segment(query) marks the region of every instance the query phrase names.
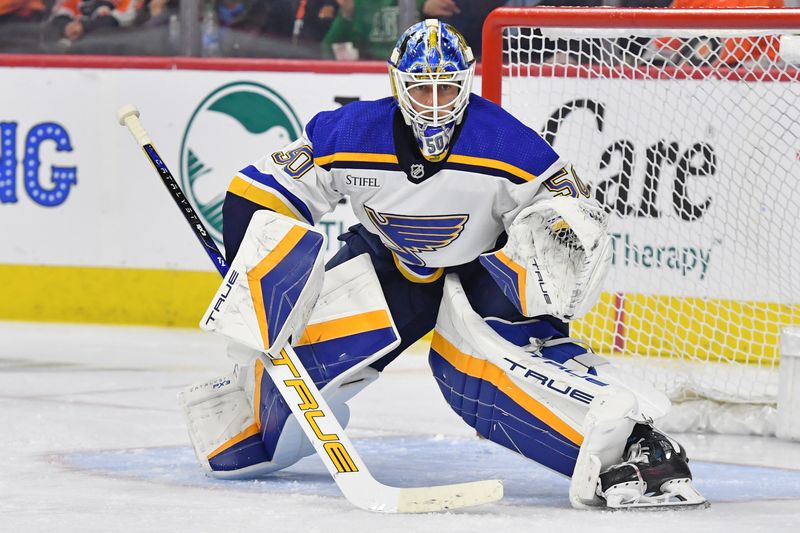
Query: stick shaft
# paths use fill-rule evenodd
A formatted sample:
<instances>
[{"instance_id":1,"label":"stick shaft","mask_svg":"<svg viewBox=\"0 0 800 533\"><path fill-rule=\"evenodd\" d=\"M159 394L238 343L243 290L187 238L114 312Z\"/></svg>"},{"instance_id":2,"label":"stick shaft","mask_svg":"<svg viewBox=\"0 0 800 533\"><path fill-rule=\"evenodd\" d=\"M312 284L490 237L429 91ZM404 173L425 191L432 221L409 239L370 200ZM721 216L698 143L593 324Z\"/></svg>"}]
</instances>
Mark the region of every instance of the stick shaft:
<instances>
[{"instance_id":1,"label":"stick shaft","mask_svg":"<svg viewBox=\"0 0 800 533\"><path fill-rule=\"evenodd\" d=\"M191 204L186 197L181 188L153 145L149 143L141 146L153 166L159 174L162 181L197 238L220 274L224 277L229 267L224 257ZM135 122L139 122L137 117Z\"/></svg>"},{"instance_id":2,"label":"stick shaft","mask_svg":"<svg viewBox=\"0 0 800 533\"><path fill-rule=\"evenodd\" d=\"M345 497L352 503L362 509L381 512L423 512L440 511L495 501L502 496L502 484L498 481L487 481L408 489L385 485L374 479L334 415L332 410L290 345L267 355L265 369ZM119 112L120 123L128 127L158 173L167 189L220 274L225 278L229 266L192 206L153 145L138 117L138 110L128 105ZM301 396L293 384L298 377L292 370L299 373L299 379L304 383L303 389L315 399L316 409L312 412L303 412L300 407L308 402L308 396ZM318 424L325 418L330 431L323 434ZM290 364L276 363L281 358Z\"/></svg>"}]
</instances>

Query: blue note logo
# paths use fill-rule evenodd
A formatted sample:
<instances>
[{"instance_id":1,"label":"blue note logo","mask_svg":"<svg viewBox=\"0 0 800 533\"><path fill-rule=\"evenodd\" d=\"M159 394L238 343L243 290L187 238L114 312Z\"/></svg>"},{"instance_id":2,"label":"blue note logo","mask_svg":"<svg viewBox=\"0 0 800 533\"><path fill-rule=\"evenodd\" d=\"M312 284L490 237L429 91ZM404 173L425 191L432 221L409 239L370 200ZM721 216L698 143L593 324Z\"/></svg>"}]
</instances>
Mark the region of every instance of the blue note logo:
<instances>
[{"instance_id":1,"label":"blue note logo","mask_svg":"<svg viewBox=\"0 0 800 533\"><path fill-rule=\"evenodd\" d=\"M280 95L268 87L257 83L241 81L227 84L213 91L197 106L186 127L181 145L179 179L183 190L217 243L222 244L222 207L227 187L236 172L268 151L284 146L300 137L302 133L302 125L291 105Z\"/></svg>"},{"instance_id":2,"label":"blue note logo","mask_svg":"<svg viewBox=\"0 0 800 533\"><path fill-rule=\"evenodd\" d=\"M434 251L447 246L460 236L469 217L468 214L424 216L410 216L379 213L364 204L365 211L370 220L383 235L389 243L387 247L394 251L401 260L407 264L415 266L427 266L417 253Z\"/></svg>"}]
</instances>

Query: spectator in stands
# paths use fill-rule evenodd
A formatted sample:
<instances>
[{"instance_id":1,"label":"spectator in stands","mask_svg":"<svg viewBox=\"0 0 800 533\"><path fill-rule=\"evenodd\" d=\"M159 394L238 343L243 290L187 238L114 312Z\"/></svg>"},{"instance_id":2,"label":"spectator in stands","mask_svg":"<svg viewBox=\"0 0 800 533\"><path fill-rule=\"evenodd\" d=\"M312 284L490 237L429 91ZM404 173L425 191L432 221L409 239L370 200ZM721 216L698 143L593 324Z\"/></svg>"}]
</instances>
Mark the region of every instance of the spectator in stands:
<instances>
[{"instance_id":1,"label":"spectator in stands","mask_svg":"<svg viewBox=\"0 0 800 533\"><path fill-rule=\"evenodd\" d=\"M398 0L337 0L338 12L322 42L322 57L353 60L358 59L387 60L400 33Z\"/></svg>"},{"instance_id":2,"label":"spectator in stands","mask_svg":"<svg viewBox=\"0 0 800 533\"><path fill-rule=\"evenodd\" d=\"M452 25L461 32L465 39L469 43L476 58L480 58L482 51L482 29L483 23L490 12L494 9L506 4L506 0L419 0L419 8L423 18L437 18ZM520 0L516 0L518 6Z\"/></svg>"},{"instance_id":3,"label":"spectator in stands","mask_svg":"<svg viewBox=\"0 0 800 533\"><path fill-rule=\"evenodd\" d=\"M616 39L613 51L617 59L625 64L634 65L639 62L644 52L652 39L648 37L639 37L629 38L625 37ZM615 6L622 8L668 8L672 0L615 0Z\"/></svg>"},{"instance_id":4,"label":"spectator in stands","mask_svg":"<svg viewBox=\"0 0 800 533\"><path fill-rule=\"evenodd\" d=\"M32 52L38 48L40 29L40 22L45 18L46 8L42 0L0 0L0 52Z\"/></svg>"},{"instance_id":5,"label":"spectator in stands","mask_svg":"<svg viewBox=\"0 0 800 533\"><path fill-rule=\"evenodd\" d=\"M773 60L778 56L779 44L776 36L765 36L763 37L741 37L721 39L691 39L665 38L656 39L654 45L656 54L669 63L678 64L686 62L696 65L718 62L733 66L737 66L757 62L765 57ZM673 0L670 8L715 8L715 9L756 7L767 8L784 8L784 0Z\"/></svg>"},{"instance_id":6,"label":"spectator in stands","mask_svg":"<svg viewBox=\"0 0 800 533\"><path fill-rule=\"evenodd\" d=\"M119 28L132 26L136 18L137 10L141 5L141 0L58 0L54 6L52 15L45 29L45 39L49 42L57 42L60 49L67 50L77 41L90 34L99 34L115 30Z\"/></svg>"},{"instance_id":7,"label":"spectator in stands","mask_svg":"<svg viewBox=\"0 0 800 533\"><path fill-rule=\"evenodd\" d=\"M572 64L590 63L602 57L602 43L596 39L555 39L544 37L541 31L537 28L521 28L517 30L512 30L510 36L512 40L510 56L510 62L535 63ZM506 0L505 5L509 7L599 7L604 5L603 0ZM519 43L513 43L516 38Z\"/></svg>"},{"instance_id":8,"label":"spectator in stands","mask_svg":"<svg viewBox=\"0 0 800 533\"><path fill-rule=\"evenodd\" d=\"M319 57L318 37L312 51L302 49L293 38L296 17L301 5L307 6L310 2L299 0L214 0L214 7L219 29L220 53L225 56L252 57Z\"/></svg>"},{"instance_id":9,"label":"spectator in stands","mask_svg":"<svg viewBox=\"0 0 800 533\"><path fill-rule=\"evenodd\" d=\"M174 55L179 53L180 39L180 27L177 19L179 11L179 0L144 0L144 4L138 9L134 23L135 31L125 37L130 44L126 53L149 55ZM176 27L170 27L170 20L174 16Z\"/></svg>"},{"instance_id":10,"label":"spectator in stands","mask_svg":"<svg viewBox=\"0 0 800 533\"><path fill-rule=\"evenodd\" d=\"M179 6L179 0L146 0L137 13L134 25L138 27L146 27L163 26L168 24L170 16L174 14L177 15Z\"/></svg>"},{"instance_id":11,"label":"spectator in stands","mask_svg":"<svg viewBox=\"0 0 800 533\"><path fill-rule=\"evenodd\" d=\"M336 0L298 0L297 7L294 11L295 15L295 21L293 27L293 42L306 44L315 43L317 46L322 41L329 30L336 16L338 8L338 4Z\"/></svg>"}]
</instances>

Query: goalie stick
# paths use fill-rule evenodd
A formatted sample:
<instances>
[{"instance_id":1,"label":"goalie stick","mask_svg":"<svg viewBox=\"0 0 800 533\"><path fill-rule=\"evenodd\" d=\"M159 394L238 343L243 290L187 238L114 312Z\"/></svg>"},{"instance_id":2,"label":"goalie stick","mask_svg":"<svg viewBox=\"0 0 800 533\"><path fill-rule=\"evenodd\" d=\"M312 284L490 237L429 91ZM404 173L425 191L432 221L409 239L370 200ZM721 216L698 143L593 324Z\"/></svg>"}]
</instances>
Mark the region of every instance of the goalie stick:
<instances>
[{"instance_id":1,"label":"goalie stick","mask_svg":"<svg viewBox=\"0 0 800 533\"><path fill-rule=\"evenodd\" d=\"M382 484L372 476L317 387L290 345L266 354L264 367L343 494L353 505L366 510L389 513L408 513L431 512L470 506L499 500L503 494L502 482L497 479L447 485L411 488L400 488ZM127 127L145 153L208 255L223 278L227 275L228 264L154 146L139 118L139 111L131 104L118 109L118 123Z\"/></svg>"}]
</instances>

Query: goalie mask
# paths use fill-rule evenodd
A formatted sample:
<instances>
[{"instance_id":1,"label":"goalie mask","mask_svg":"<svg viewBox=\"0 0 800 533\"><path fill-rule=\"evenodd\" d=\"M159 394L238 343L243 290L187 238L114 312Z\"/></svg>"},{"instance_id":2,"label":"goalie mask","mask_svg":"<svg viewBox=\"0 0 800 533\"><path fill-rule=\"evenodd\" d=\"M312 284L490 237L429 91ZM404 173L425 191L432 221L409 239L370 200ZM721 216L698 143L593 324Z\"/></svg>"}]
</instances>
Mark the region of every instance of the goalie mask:
<instances>
[{"instance_id":1,"label":"goalie mask","mask_svg":"<svg viewBox=\"0 0 800 533\"><path fill-rule=\"evenodd\" d=\"M462 35L453 27L434 19L429 19L412 26L400 37L390 57L389 66L393 94L398 104L406 124L411 127L424 158L434 162L442 160L447 154L455 126L461 122L468 102L475 66L474 58Z\"/></svg>"}]
</instances>

